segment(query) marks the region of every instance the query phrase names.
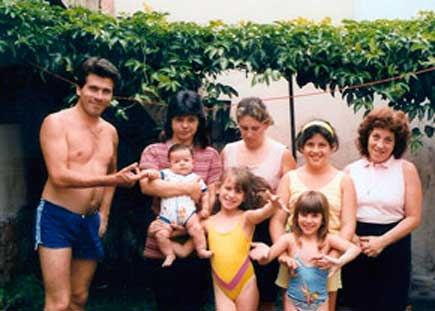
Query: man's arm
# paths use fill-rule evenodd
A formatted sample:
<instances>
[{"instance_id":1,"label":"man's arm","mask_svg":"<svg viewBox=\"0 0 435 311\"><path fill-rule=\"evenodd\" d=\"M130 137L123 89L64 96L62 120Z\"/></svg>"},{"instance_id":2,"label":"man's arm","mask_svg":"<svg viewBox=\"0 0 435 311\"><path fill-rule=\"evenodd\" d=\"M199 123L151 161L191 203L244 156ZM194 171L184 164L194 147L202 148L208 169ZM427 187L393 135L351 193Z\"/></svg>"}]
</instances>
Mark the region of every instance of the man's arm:
<instances>
[{"instance_id":1,"label":"man's arm","mask_svg":"<svg viewBox=\"0 0 435 311\"><path fill-rule=\"evenodd\" d=\"M99 211L101 219L100 223L99 232L99 236L102 237L106 233L112 200L115 192L115 187L105 186L104 191L103 198L100 205ZM110 163L107 172L108 174L112 174L116 172L118 137L118 136L115 130L114 135L114 143L113 141L114 148L114 152Z\"/></svg>"},{"instance_id":2,"label":"man's arm","mask_svg":"<svg viewBox=\"0 0 435 311\"><path fill-rule=\"evenodd\" d=\"M62 187L89 187L104 186L131 185L142 177L139 171L138 164L134 163L130 165L118 172L107 175L97 175L71 170L68 166L68 149L65 130L62 118L58 113L47 117L43 122L40 133L40 139L41 147L50 180L55 186Z\"/></svg>"}]
</instances>

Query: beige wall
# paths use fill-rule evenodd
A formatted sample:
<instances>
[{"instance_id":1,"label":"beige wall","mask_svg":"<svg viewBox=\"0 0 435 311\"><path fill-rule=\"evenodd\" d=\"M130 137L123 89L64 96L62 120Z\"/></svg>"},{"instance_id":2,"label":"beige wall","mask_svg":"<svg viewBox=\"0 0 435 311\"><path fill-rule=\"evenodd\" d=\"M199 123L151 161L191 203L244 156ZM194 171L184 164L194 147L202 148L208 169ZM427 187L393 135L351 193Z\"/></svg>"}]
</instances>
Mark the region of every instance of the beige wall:
<instances>
[{"instance_id":1,"label":"beige wall","mask_svg":"<svg viewBox=\"0 0 435 311\"><path fill-rule=\"evenodd\" d=\"M101 11L105 13L110 15L114 15L115 13L115 5L114 0L101 0L100 7L101 5Z\"/></svg>"},{"instance_id":2,"label":"beige wall","mask_svg":"<svg viewBox=\"0 0 435 311\"><path fill-rule=\"evenodd\" d=\"M245 0L236 2L231 0L223 0L217 1L205 0L201 1L195 0L185 0L181 1L165 0L115 0L116 4L116 12L133 12L143 9L144 4L158 11L171 13L168 18L171 21L192 21L202 23L206 23L210 20L220 19L227 23L236 23L242 20L248 20L263 23L267 23L274 20L291 19L301 16L316 20L320 20L327 16L338 22L344 18L351 18L353 13L353 1L345 0L315 0L295 1L273 0L266 1L250 0Z\"/></svg>"},{"instance_id":3,"label":"beige wall","mask_svg":"<svg viewBox=\"0 0 435 311\"><path fill-rule=\"evenodd\" d=\"M69 7L81 6L86 7L92 10L98 10L99 8L99 4L100 0L63 0L64 5L65 4Z\"/></svg>"}]
</instances>

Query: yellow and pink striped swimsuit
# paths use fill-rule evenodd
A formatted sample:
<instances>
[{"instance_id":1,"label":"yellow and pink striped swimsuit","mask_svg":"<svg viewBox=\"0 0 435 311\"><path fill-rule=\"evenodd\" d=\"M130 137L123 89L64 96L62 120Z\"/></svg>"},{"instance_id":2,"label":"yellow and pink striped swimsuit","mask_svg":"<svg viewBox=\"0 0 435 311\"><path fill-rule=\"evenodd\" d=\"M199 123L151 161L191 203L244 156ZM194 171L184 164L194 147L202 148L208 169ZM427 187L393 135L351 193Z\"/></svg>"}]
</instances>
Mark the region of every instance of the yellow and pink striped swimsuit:
<instances>
[{"instance_id":1,"label":"yellow and pink striped swimsuit","mask_svg":"<svg viewBox=\"0 0 435 311\"><path fill-rule=\"evenodd\" d=\"M254 269L249 257L249 253L252 236L247 237L243 229L240 220L233 230L223 233L216 231L213 224L211 224L208 233L208 242L209 248L213 253L211 259L212 273L214 282L231 300L235 301L247 282L254 276Z\"/></svg>"}]
</instances>

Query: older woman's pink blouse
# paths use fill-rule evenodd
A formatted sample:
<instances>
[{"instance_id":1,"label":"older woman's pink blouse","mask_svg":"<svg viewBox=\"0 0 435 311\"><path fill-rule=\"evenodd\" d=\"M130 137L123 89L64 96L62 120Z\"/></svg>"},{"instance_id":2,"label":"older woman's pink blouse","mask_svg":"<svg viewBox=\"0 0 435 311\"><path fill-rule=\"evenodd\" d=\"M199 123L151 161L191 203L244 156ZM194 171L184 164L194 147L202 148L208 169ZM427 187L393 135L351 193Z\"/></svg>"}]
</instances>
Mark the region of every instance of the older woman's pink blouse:
<instances>
[{"instance_id":1,"label":"older woman's pink blouse","mask_svg":"<svg viewBox=\"0 0 435 311\"><path fill-rule=\"evenodd\" d=\"M353 181L355 186L357 197L357 220L360 222L378 224L387 224L397 222L404 218L405 214L404 208L405 196L405 185L402 164L402 160L392 157L384 163L375 164L364 158L350 164L346 169Z\"/></svg>"}]
</instances>

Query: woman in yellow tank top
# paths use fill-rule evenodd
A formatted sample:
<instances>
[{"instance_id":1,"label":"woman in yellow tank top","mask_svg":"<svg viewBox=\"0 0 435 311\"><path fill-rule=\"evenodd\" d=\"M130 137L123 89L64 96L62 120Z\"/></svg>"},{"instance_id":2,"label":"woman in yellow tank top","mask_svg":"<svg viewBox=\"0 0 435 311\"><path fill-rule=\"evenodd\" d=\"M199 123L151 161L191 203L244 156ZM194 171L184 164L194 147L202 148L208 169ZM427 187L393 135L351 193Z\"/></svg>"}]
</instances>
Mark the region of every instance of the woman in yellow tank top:
<instances>
[{"instance_id":1,"label":"woman in yellow tank top","mask_svg":"<svg viewBox=\"0 0 435 311\"><path fill-rule=\"evenodd\" d=\"M330 218L329 231L350 240L355 232L356 213L355 192L351 178L330 164L330 155L338 149L339 142L336 133L331 124L323 120L315 120L307 123L303 126L297 137L296 142L298 151L302 153L305 161L304 165L284 175L280 182L277 193L292 211L293 204L301 194L309 190L317 190L321 192L327 197L330 208ZM277 241L280 236L290 229L292 217L278 210L270 220L270 230L273 242ZM329 311L335 311L337 290L341 287L341 278L340 273L336 273L333 277L328 280ZM287 269L281 266L276 283L280 287L287 288L289 278ZM328 264L320 259L316 264L321 268L327 268ZM285 311L290 308L286 303L287 297L284 293L283 298ZM332 256L339 256L332 252Z\"/></svg>"},{"instance_id":2,"label":"woman in yellow tank top","mask_svg":"<svg viewBox=\"0 0 435 311\"><path fill-rule=\"evenodd\" d=\"M234 310L257 310L258 306L259 295L252 263L249 257L249 252L255 225L269 217L280 208L286 209L277 196L270 195L268 183L262 178L255 176L245 168L230 168L224 174L219 191L219 196L215 206L219 211L204 222L204 227L207 232L209 249L213 253L211 261L216 310L229 311Z\"/></svg>"}]
</instances>

